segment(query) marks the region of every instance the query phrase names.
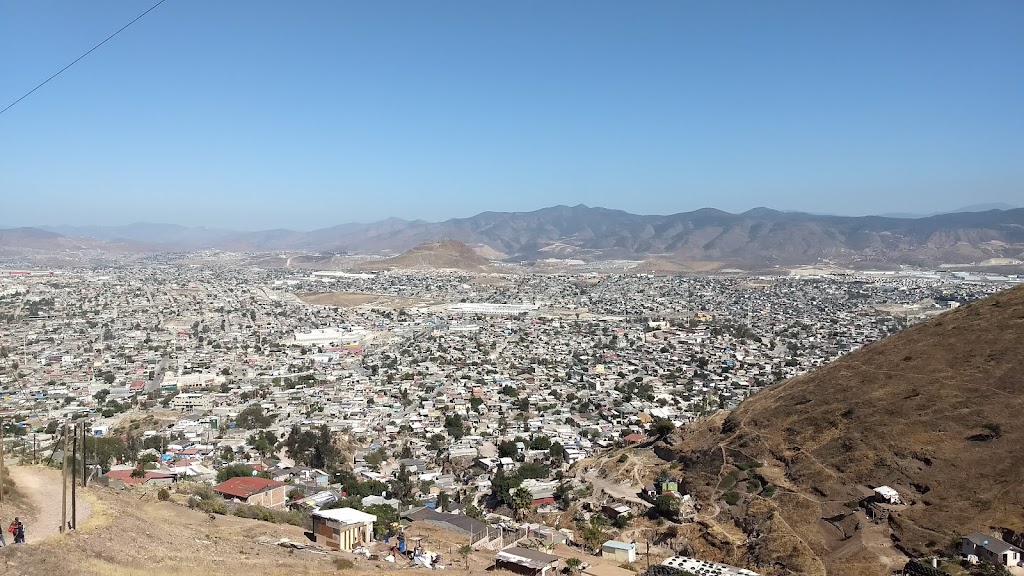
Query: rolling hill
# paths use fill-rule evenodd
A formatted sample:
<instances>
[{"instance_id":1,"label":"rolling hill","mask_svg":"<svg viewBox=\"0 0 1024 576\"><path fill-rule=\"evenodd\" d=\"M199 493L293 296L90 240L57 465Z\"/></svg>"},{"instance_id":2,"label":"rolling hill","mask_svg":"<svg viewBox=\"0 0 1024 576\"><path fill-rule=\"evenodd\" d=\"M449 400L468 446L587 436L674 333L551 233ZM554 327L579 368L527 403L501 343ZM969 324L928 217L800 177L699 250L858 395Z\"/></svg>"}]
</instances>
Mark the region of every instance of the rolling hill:
<instances>
[{"instance_id":1,"label":"rolling hill","mask_svg":"<svg viewBox=\"0 0 1024 576\"><path fill-rule=\"evenodd\" d=\"M372 261L361 263L358 267L364 270L383 270L398 269L403 270L446 269L476 272L490 272L495 270L495 266L487 259L480 255L471 247L457 240L446 239L442 240L425 242L397 256L382 260Z\"/></svg>"},{"instance_id":2,"label":"rolling hill","mask_svg":"<svg viewBox=\"0 0 1024 576\"><path fill-rule=\"evenodd\" d=\"M771 387L745 401L726 418L698 425L657 452L665 459L681 462L686 489L722 507L712 522L743 536L730 543L713 543L722 557L759 568L766 573L888 574L896 562L891 547L916 555L944 548L956 535L976 531L997 532L1018 542L1024 530L1024 483L1024 379L1020 377L1019 359L1024 357L1024 289L1023 285L970 304L865 347L821 369ZM881 522L870 522L856 502L880 484L894 487L908 504L894 508ZM764 487L776 485L776 493L765 496Z\"/></svg>"}]
</instances>

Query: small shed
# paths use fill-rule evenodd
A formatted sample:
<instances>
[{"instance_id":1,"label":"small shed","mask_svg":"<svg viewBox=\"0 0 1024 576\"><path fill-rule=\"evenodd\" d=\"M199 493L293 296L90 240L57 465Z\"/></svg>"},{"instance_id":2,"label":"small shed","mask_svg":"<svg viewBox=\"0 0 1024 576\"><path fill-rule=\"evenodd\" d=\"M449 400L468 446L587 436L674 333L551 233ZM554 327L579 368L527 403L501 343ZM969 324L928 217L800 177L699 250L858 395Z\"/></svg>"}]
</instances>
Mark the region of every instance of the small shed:
<instances>
[{"instance_id":1,"label":"small shed","mask_svg":"<svg viewBox=\"0 0 1024 576\"><path fill-rule=\"evenodd\" d=\"M546 576L549 571L557 571L559 557L531 549L516 547L510 547L498 552L495 557L495 563L497 567L507 569L514 572L531 576Z\"/></svg>"},{"instance_id":2,"label":"small shed","mask_svg":"<svg viewBox=\"0 0 1024 576\"><path fill-rule=\"evenodd\" d=\"M607 504L603 506L602 511L608 518L615 520L623 516L629 516L631 512L631 508L624 504Z\"/></svg>"},{"instance_id":3,"label":"small shed","mask_svg":"<svg viewBox=\"0 0 1024 576\"><path fill-rule=\"evenodd\" d=\"M631 563L636 560L636 544L610 540L603 543L601 549L601 556L604 558L610 558L620 562Z\"/></svg>"},{"instance_id":4,"label":"small shed","mask_svg":"<svg viewBox=\"0 0 1024 576\"><path fill-rule=\"evenodd\" d=\"M882 502L895 505L898 505L903 503L898 492L894 489L888 486L880 486L873 489L874 492Z\"/></svg>"},{"instance_id":5,"label":"small shed","mask_svg":"<svg viewBox=\"0 0 1024 576\"><path fill-rule=\"evenodd\" d=\"M371 542L374 534L373 523L377 520L376 516L351 508L338 508L327 510L317 510L312 513L313 533L317 543L336 550L349 550Z\"/></svg>"}]
</instances>

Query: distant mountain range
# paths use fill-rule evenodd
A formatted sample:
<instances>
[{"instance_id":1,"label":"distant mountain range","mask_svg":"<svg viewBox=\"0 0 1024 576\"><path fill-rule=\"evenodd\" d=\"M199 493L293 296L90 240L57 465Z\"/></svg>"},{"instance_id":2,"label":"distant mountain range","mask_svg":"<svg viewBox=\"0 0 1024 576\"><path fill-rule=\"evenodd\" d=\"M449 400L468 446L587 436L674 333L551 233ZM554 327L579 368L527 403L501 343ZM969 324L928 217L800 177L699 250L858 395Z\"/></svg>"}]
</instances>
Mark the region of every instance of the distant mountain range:
<instances>
[{"instance_id":1,"label":"distant mountain range","mask_svg":"<svg viewBox=\"0 0 1024 576\"><path fill-rule=\"evenodd\" d=\"M248 232L156 224L103 227L51 226L0 231L0 250L7 253L21 249L67 251L80 244L81 249L148 252L211 249L241 252L315 252L398 253L432 240L455 239L490 254L499 254L515 261L560 258L588 260L657 258L683 262L715 261L753 266L807 264L826 260L845 265L929 265L979 262L995 258L1019 259L1024 255L1024 208L950 213L918 218L826 216L759 208L736 214L709 208L669 215L639 215L617 210L580 205L556 206L529 212L486 212L470 217L431 222L393 218L367 224L353 223L305 232L282 229Z\"/></svg>"}]
</instances>

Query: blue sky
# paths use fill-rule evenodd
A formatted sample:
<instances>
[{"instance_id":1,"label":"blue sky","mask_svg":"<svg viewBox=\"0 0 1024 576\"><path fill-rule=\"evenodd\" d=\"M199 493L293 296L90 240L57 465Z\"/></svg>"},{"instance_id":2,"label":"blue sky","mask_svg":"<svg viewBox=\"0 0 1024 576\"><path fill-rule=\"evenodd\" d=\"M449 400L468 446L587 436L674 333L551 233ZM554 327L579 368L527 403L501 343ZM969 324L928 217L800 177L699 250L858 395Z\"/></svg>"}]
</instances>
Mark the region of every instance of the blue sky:
<instances>
[{"instance_id":1,"label":"blue sky","mask_svg":"<svg viewBox=\"0 0 1024 576\"><path fill-rule=\"evenodd\" d=\"M672 213L710 206L736 212L759 206L845 214L939 211L982 202L1024 203L1024 3L1017 1L743 2L465 1L290 2L245 0L170 0L0 118L0 225L109 224L149 221L251 229L275 227L309 228L395 216L436 220L494 210L530 210L550 205L583 203L645 213ZM0 0L0 108L6 105L153 4L139 0Z\"/></svg>"}]
</instances>

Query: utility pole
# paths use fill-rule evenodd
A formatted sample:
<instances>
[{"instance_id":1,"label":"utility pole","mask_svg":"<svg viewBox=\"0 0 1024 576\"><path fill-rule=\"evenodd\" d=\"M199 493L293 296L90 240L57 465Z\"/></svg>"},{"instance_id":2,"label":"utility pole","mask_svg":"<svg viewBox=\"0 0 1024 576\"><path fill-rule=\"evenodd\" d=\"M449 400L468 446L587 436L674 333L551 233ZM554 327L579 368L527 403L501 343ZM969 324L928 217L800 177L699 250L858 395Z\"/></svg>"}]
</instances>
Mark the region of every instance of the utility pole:
<instances>
[{"instance_id":1,"label":"utility pole","mask_svg":"<svg viewBox=\"0 0 1024 576\"><path fill-rule=\"evenodd\" d=\"M82 450L83 474L82 478L83 484L83 488L87 487L88 478L88 474L86 444L86 431L87 423L83 421L82 426Z\"/></svg>"},{"instance_id":2,"label":"utility pole","mask_svg":"<svg viewBox=\"0 0 1024 576\"><path fill-rule=\"evenodd\" d=\"M62 511L60 533L65 533L67 526L67 470L68 448L68 425L65 420L63 434L62 474Z\"/></svg>"},{"instance_id":3,"label":"utility pole","mask_svg":"<svg viewBox=\"0 0 1024 576\"><path fill-rule=\"evenodd\" d=\"M4 444L3 429L3 422L4 421L0 420L0 504L3 504L3 491L3 480L5 473L3 445Z\"/></svg>"},{"instance_id":4,"label":"utility pole","mask_svg":"<svg viewBox=\"0 0 1024 576\"><path fill-rule=\"evenodd\" d=\"M78 428L79 424L75 422L72 438L72 451L71 482L71 529L76 530L77 510L77 496L76 492L77 482L77 465L78 443Z\"/></svg>"}]
</instances>

